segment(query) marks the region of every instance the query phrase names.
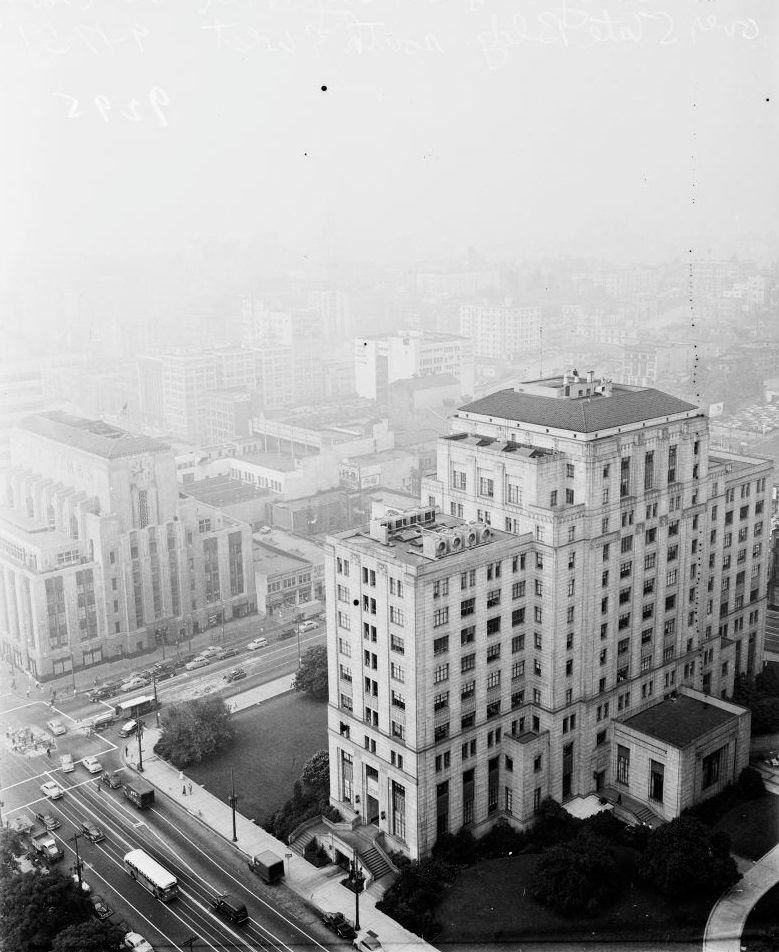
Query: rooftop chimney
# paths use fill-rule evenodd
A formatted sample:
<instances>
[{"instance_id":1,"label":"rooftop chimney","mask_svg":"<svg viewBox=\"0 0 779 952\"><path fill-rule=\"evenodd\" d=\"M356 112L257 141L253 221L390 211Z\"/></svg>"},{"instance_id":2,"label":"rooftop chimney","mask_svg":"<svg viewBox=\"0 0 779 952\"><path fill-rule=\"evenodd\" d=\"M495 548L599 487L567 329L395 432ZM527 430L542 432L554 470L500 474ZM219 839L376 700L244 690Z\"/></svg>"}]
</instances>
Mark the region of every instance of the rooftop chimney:
<instances>
[{"instance_id":1,"label":"rooftop chimney","mask_svg":"<svg viewBox=\"0 0 779 952\"><path fill-rule=\"evenodd\" d=\"M595 374L594 370L589 370L587 374L587 382L589 383L593 383Z\"/></svg>"}]
</instances>

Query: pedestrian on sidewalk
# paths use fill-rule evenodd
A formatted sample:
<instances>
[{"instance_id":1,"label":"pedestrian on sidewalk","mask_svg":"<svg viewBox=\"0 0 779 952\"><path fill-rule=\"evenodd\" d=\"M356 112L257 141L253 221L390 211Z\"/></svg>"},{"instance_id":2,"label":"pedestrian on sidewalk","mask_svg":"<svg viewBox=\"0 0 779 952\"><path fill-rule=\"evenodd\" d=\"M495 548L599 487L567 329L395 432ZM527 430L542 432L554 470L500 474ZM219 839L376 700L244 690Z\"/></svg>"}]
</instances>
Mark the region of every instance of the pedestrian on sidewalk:
<instances>
[{"instance_id":1,"label":"pedestrian on sidewalk","mask_svg":"<svg viewBox=\"0 0 779 952\"><path fill-rule=\"evenodd\" d=\"M97 792L101 792L101 780L98 780L97 783Z\"/></svg>"},{"instance_id":2,"label":"pedestrian on sidewalk","mask_svg":"<svg viewBox=\"0 0 779 952\"><path fill-rule=\"evenodd\" d=\"M188 787L188 792L191 797L193 790L193 786L192 782L189 782Z\"/></svg>"},{"instance_id":3,"label":"pedestrian on sidewalk","mask_svg":"<svg viewBox=\"0 0 779 952\"><path fill-rule=\"evenodd\" d=\"M185 785L182 785L182 795L186 795L187 794L187 790Z\"/></svg>"},{"instance_id":4,"label":"pedestrian on sidewalk","mask_svg":"<svg viewBox=\"0 0 779 952\"><path fill-rule=\"evenodd\" d=\"M180 770L179 773L179 781L183 783L184 779L184 775L182 770Z\"/></svg>"},{"instance_id":5,"label":"pedestrian on sidewalk","mask_svg":"<svg viewBox=\"0 0 779 952\"><path fill-rule=\"evenodd\" d=\"M30 696L30 687L28 686L26 690L26 697L29 698Z\"/></svg>"},{"instance_id":6,"label":"pedestrian on sidewalk","mask_svg":"<svg viewBox=\"0 0 779 952\"><path fill-rule=\"evenodd\" d=\"M51 750L50 746L47 746L46 749L46 753L47 757L51 758Z\"/></svg>"}]
</instances>

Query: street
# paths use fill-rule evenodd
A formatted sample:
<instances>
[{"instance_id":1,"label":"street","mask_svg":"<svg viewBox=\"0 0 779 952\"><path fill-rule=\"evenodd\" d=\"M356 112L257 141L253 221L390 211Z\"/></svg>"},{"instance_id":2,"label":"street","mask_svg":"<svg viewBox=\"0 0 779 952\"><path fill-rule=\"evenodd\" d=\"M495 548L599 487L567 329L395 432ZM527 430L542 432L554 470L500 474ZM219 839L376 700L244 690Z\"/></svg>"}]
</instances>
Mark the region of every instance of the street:
<instances>
[{"instance_id":1,"label":"street","mask_svg":"<svg viewBox=\"0 0 779 952\"><path fill-rule=\"evenodd\" d=\"M53 833L66 855L57 865L66 873L76 868L75 834L81 821L93 821L105 832L105 840L97 844L79 835L78 849L83 865L83 877L114 911L112 921L122 920L146 937L154 948L190 949L189 937L193 937L192 948L252 948L305 949L330 947L333 939L311 911L282 887L268 888L247 869L243 855L166 797L158 795L152 809L139 813L124 797L121 789L98 788L99 775L91 775L80 761L89 754L98 758L104 769L136 774L134 768L122 766L121 745L127 744L132 758L138 749L137 738L119 738L119 718L103 733L87 733L79 725L103 711L114 710L110 701L90 703L84 694L72 695L52 707L39 695L27 699L21 691L12 692L6 688L0 699L3 730L0 776L4 823L21 814L32 820L36 812L51 812L62 824ZM289 640L219 662L158 684L158 695L163 704L209 694L226 686L232 695L297 669L297 640ZM168 905L157 901L143 887L129 879L122 860L125 854L136 847L146 851L178 878L180 896ZM246 903L251 922L239 928L215 916L210 909L211 900L220 892L230 892ZM222 674L240 662L250 676L228 687ZM66 792L60 800L45 799L39 786L46 781L54 781ZM50 718L63 722L68 733L54 738L44 725ZM64 774L58 760L63 753L71 754L76 768ZM322 640L322 630L308 633L301 640L301 649ZM113 698L114 703L152 692L151 687Z\"/></svg>"}]
</instances>

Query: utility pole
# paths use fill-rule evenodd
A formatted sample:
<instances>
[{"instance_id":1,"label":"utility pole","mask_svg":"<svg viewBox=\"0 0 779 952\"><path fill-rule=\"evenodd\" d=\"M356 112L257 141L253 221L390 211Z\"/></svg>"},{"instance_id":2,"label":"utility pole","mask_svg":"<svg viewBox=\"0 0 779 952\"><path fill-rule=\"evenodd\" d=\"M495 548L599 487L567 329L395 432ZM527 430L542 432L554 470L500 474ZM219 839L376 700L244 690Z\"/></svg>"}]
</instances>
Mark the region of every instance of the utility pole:
<instances>
[{"instance_id":1,"label":"utility pole","mask_svg":"<svg viewBox=\"0 0 779 952\"><path fill-rule=\"evenodd\" d=\"M355 892L355 929L360 931L359 908L359 894L365 878L359 867L359 855L356 846L353 851L353 856L351 865L350 876Z\"/></svg>"},{"instance_id":2,"label":"utility pole","mask_svg":"<svg viewBox=\"0 0 779 952\"><path fill-rule=\"evenodd\" d=\"M231 794L228 799L232 812L232 822L233 832L232 841L237 843L236 818L236 803L238 798L235 792L234 779L234 772L232 766L230 770L231 776Z\"/></svg>"},{"instance_id":3,"label":"utility pole","mask_svg":"<svg viewBox=\"0 0 779 952\"><path fill-rule=\"evenodd\" d=\"M139 756L138 771L143 773L142 748L142 737L144 729L144 725L143 721L139 719L137 723L137 729L138 751Z\"/></svg>"},{"instance_id":4,"label":"utility pole","mask_svg":"<svg viewBox=\"0 0 779 952\"><path fill-rule=\"evenodd\" d=\"M160 725L159 704L157 692L157 685L156 676L152 673L152 678L154 697L155 707L156 725L158 729Z\"/></svg>"},{"instance_id":5,"label":"utility pole","mask_svg":"<svg viewBox=\"0 0 779 952\"><path fill-rule=\"evenodd\" d=\"M78 842L80 834L75 833L73 838L76 856L76 862L75 867L77 875L79 887L79 891L83 892L82 871L82 864L79 853Z\"/></svg>"}]
</instances>

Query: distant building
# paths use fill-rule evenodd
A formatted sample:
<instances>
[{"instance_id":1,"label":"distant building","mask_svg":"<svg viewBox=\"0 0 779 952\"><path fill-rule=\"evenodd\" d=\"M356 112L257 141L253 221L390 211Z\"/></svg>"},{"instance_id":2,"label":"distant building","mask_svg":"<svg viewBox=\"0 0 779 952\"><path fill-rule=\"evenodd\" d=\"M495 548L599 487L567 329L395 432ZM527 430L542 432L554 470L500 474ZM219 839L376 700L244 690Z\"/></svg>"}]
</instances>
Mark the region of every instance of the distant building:
<instances>
[{"instance_id":1,"label":"distant building","mask_svg":"<svg viewBox=\"0 0 779 952\"><path fill-rule=\"evenodd\" d=\"M254 570L259 612L271 615L286 609L293 612L301 606L324 600L324 552L322 547L307 540L295 538L276 531L266 536L255 536L253 548Z\"/></svg>"},{"instance_id":2,"label":"distant building","mask_svg":"<svg viewBox=\"0 0 779 952\"><path fill-rule=\"evenodd\" d=\"M416 330L404 330L393 334L355 338L354 345L355 385L358 395L385 403L388 397L387 386L398 380L438 375L447 375L456 378L460 385L460 395L472 395L474 383L473 343L464 336Z\"/></svg>"},{"instance_id":3,"label":"distant building","mask_svg":"<svg viewBox=\"0 0 779 952\"><path fill-rule=\"evenodd\" d=\"M7 466L10 461L10 440L12 428L23 418L44 409L44 397L42 376L40 365L15 361L13 363L0 365L0 468Z\"/></svg>"},{"instance_id":4,"label":"distant building","mask_svg":"<svg viewBox=\"0 0 779 952\"><path fill-rule=\"evenodd\" d=\"M460 333L473 341L473 352L476 357L499 359L539 348L541 341L542 311L540 306L519 306L510 302L500 303L485 302L480 304L462 304L460 310Z\"/></svg>"},{"instance_id":5,"label":"distant building","mask_svg":"<svg viewBox=\"0 0 779 952\"><path fill-rule=\"evenodd\" d=\"M201 502L180 494L173 453L167 445L98 421L53 411L24 419L11 434L11 466L0 473L0 645L1 655L41 679L153 649L156 629L167 628L169 643L175 643L183 632L202 629L232 617L256 611L250 527Z\"/></svg>"},{"instance_id":6,"label":"distant building","mask_svg":"<svg viewBox=\"0 0 779 952\"><path fill-rule=\"evenodd\" d=\"M243 437L251 435L252 403L252 391L244 387L234 387L209 391L206 396L205 407L207 440L209 444L223 443L238 437Z\"/></svg>"}]
</instances>

